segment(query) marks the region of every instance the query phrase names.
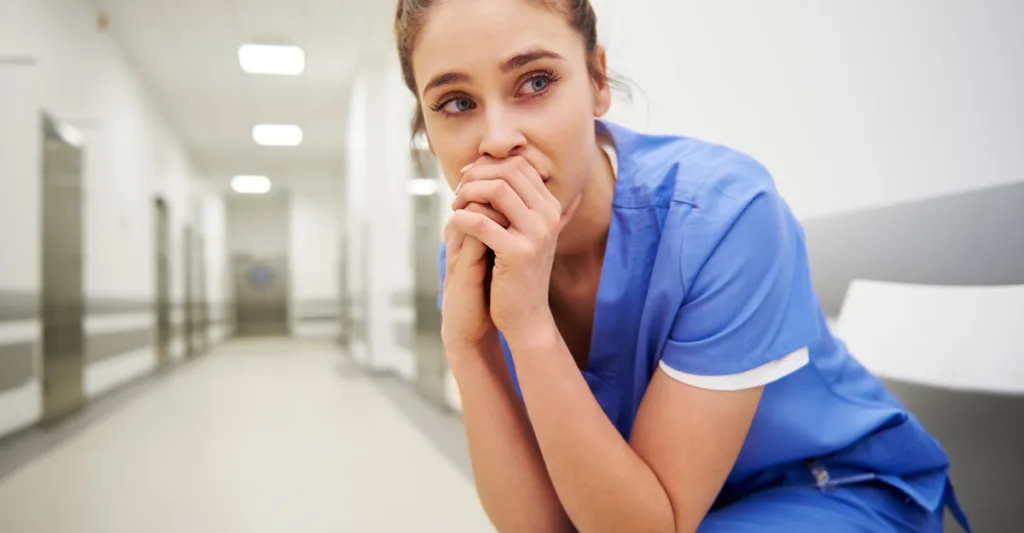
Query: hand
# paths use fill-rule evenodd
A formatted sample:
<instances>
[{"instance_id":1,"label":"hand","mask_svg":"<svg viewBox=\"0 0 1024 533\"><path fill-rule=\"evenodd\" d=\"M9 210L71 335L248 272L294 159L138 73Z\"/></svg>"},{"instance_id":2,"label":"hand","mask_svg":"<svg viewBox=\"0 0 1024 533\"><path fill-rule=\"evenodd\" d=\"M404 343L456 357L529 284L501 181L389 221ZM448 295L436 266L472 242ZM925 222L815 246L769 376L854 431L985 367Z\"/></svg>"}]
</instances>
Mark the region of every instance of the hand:
<instances>
[{"instance_id":1,"label":"hand","mask_svg":"<svg viewBox=\"0 0 1024 533\"><path fill-rule=\"evenodd\" d=\"M442 301L442 339L445 345L450 365L455 362L450 359L461 353L480 353L486 346L498 346L497 331L488 312L489 288L494 256L477 238L468 236L449 225L445 228L446 267ZM508 227L509 221L489 205L474 202L467 205L466 210L486 217L503 227Z\"/></svg>"},{"instance_id":2,"label":"hand","mask_svg":"<svg viewBox=\"0 0 1024 533\"><path fill-rule=\"evenodd\" d=\"M484 157L466 171L452 206L455 211L450 222L451 227L470 238L474 238L495 252L490 289L490 316L497 328L509 336L529 332L539 320L551 319L548 299L551 269L559 233L579 205L580 195L576 197L564 212L560 203L548 190L537 172L524 157L516 156L500 160ZM473 204L488 205L506 217L510 224L506 229L489 217L469 208Z\"/></svg>"},{"instance_id":3,"label":"hand","mask_svg":"<svg viewBox=\"0 0 1024 533\"><path fill-rule=\"evenodd\" d=\"M459 231L449 222L445 230L446 262L442 301L442 339L450 358L460 353L479 352L487 343L489 335L496 335L495 327L488 312L488 285L491 267L487 248L476 238Z\"/></svg>"}]
</instances>

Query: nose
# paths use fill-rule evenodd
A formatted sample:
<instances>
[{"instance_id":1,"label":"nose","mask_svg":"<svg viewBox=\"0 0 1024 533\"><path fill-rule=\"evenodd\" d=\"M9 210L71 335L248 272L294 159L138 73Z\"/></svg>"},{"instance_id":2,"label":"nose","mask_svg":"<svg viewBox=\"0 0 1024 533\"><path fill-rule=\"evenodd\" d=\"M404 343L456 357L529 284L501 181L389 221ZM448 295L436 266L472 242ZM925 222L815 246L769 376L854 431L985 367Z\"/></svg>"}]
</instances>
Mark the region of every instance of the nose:
<instances>
[{"instance_id":1,"label":"nose","mask_svg":"<svg viewBox=\"0 0 1024 533\"><path fill-rule=\"evenodd\" d=\"M480 142L478 151L480 156L488 156L498 159L502 159L520 154L526 148L526 139L513 114L497 105L489 109L486 118L486 126Z\"/></svg>"}]
</instances>

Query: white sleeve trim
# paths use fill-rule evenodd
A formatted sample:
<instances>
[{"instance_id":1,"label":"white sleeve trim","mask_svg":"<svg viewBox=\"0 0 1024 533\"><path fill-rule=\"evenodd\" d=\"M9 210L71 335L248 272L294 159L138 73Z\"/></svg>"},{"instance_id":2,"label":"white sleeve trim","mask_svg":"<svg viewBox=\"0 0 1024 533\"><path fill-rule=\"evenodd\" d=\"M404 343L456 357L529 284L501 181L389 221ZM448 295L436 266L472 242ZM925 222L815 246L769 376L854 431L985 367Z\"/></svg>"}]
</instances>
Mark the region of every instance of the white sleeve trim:
<instances>
[{"instance_id":1,"label":"white sleeve trim","mask_svg":"<svg viewBox=\"0 0 1024 533\"><path fill-rule=\"evenodd\" d=\"M701 389L721 391L736 391L759 387L781 379L805 366L809 363L809 349L805 347L783 357L747 371L736 374L711 376L688 374L672 368L662 360L659 365L662 371L675 380Z\"/></svg>"}]
</instances>

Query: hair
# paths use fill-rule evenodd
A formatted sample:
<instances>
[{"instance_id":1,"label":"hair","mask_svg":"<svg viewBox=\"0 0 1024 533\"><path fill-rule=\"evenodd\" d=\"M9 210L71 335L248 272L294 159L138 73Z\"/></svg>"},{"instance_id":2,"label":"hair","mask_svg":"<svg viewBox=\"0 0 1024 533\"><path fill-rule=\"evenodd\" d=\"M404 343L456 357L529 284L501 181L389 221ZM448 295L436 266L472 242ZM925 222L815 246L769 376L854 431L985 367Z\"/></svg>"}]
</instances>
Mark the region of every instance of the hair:
<instances>
[{"instance_id":1,"label":"hair","mask_svg":"<svg viewBox=\"0 0 1024 533\"><path fill-rule=\"evenodd\" d=\"M602 67L595 52L598 46L596 14L589 0L528 0L540 4L565 17L569 23L582 37L588 57L588 70L594 82L600 86L610 83L619 87L624 84L615 79L610 79ZM405 83L419 103L411 57L418 36L430 8L443 0L399 0L395 20L395 34L400 62ZM421 107L417 105L412 124L413 137L425 132L425 121Z\"/></svg>"}]
</instances>

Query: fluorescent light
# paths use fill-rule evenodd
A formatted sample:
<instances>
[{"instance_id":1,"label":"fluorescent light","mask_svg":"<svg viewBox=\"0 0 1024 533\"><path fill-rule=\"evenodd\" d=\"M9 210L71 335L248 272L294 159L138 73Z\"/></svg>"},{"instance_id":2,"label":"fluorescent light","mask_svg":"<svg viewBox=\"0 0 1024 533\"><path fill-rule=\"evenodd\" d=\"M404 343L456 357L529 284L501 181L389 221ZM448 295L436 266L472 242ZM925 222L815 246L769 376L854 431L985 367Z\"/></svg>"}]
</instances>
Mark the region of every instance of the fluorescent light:
<instances>
[{"instance_id":1,"label":"fluorescent light","mask_svg":"<svg viewBox=\"0 0 1024 533\"><path fill-rule=\"evenodd\" d=\"M259 175L238 175L233 178L231 182L231 188L236 192L240 194L266 194L271 190L272 186L270 179L265 176Z\"/></svg>"},{"instance_id":2,"label":"fluorescent light","mask_svg":"<svg viewBox=\"0 0 1024 533\"><path fill-rule=\"evenodd\" d=\"M263 45L250 45L242 45L238 51L241 68L246 72L252 74L298 75L304 71L305 65L305 55L303 49L293 46Z\"/></svg>"},{"instance_id":3,"label":"fluorescent light","mask_svg":"<svg viewBox=\"0 0 1024 533\"><path fill-rule=\"evenodd\" d=\"M84 135L75 128L64 122L57 122L57 130L60 137L69 144L76 147L81 147L84 141Z\"/></svg>"},{"instance_id":4,"label":"fluorescent light","mask_svg":"<svg viewBox=\"0 0 1024 533\"><path fill-rule=\"evenodd\" d=\"M415 196L430 196L436 194L438 191L438 181L434 179L421 178L411 180L407 183L406 190L408 194Z\"/></svg>"},{"instance_id":5,"label":"fluorescent light","mask_svg":"<svg viewBox=\"0 0 1024 533\"><path fill-rule=\"evenodd\" d=\"M296 146L302 143L303 137L303 131L299 126L293 125L276 125L262 124L253 127L253 138L256 143L263 146Z\"/></svg>"}]
</instances>

